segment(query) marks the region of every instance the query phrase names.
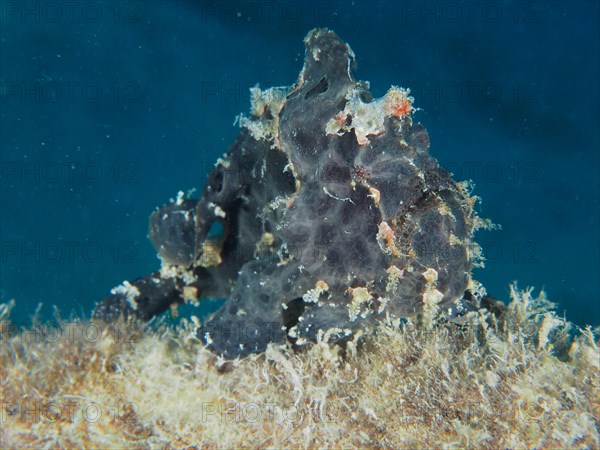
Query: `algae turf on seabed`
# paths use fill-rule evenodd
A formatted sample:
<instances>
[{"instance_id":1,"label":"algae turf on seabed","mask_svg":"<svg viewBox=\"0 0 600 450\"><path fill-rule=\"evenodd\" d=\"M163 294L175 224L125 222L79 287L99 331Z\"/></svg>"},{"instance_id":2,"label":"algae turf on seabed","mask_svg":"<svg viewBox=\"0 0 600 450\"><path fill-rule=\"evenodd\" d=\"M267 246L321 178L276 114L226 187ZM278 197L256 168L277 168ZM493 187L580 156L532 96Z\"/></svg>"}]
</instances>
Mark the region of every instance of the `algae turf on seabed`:
<instances>
[{"instance_id":1,"label":"algae turf on seabed","mask_svg":"<svg viewBox=\"0 0 600 450\"><path fill-rule=\"evenodd\" d=\"M471 447L599 448L600 391L598 330L579 330L554 314L543 294L533 299L531 290L519 291L513 286L509 305L492 313L485 310L469 313L461 326L454 323L425 324L409 320L399 325L383 324L372 335L340 345L325 344L323 339L299 351L271 344L265 353L225 363L194 338L192 324L185 321L178 327L156 325L137 329L97 328L96 323L59 321L55 326L36 323L28 330L18 329L9 322L10 304L1 305L2 445L7 448L117 447L121 448L258 447L362 447L366 446L426 448L454 446Z\"/></svg>"}]
</instances>

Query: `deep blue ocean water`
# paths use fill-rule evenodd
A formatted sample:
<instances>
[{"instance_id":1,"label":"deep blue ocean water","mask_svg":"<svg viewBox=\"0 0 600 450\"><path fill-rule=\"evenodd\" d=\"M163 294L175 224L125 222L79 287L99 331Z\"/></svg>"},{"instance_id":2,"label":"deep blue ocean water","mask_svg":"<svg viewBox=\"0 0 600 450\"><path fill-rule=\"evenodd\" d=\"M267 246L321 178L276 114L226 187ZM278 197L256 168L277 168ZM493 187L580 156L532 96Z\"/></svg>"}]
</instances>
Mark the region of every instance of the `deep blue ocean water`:
<instances>
[{"instance_id":1,"label":"deep blue ocean water","mask_svg":"<svg viewBox=\"0 0 600 450\"><path fill-rule=\"evenodd\" d=\"M482 200L481 214L502 226L502 231L479 232L478 238L489 261L474 273L493 295L506 301L510 282L545 290L567 318L579 324L600 324L599 252L599 3L595 1L347 2L254 1L240 2L139 0L135 1L2 1L0 29L1 271L1 300L17 299L14 319L27 322L40 301L49 316L55 304L65 317L72 311L87 316L96 302L124 279L132 279L158 269L159 261L146 235L148 214L182 190L201 189L206 172L236 136L235 116L249 110L248 87L290 85L295 81L303 61L303 37L313 26L328 26L350 45L357 56L357 78L370 81L373 93L380 97L392 84L410 87L420 110L414 117L429 129L432 154L459 179L472 179Z\"/></svg>"}]
</instances>

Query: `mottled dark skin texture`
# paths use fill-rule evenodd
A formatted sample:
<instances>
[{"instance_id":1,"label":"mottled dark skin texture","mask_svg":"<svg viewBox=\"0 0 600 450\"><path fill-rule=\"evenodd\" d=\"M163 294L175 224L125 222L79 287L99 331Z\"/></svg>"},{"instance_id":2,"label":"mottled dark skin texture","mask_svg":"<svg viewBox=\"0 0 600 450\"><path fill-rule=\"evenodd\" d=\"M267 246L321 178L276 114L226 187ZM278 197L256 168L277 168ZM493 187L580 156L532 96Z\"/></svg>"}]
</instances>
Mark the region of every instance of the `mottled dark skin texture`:
<instances>
[{"instance_id":1,"label":"mottled dark skin texture","mask_svg":"<svg viewBox=\"0 0 600 450\"><path fill-rule=\"evenodd\" d=\"M129 300L119 291L100 301L93 316L108 322L122 317L146 320L181 302L192 292L197 299L227 297L224 306L198 330L198 336L214 351L228 359L264 351L269 343L316 341L320 332L327 332L328 341L341 341L387 317L408 317L423 312L425 299L432 298L441 306L453 305L467 290L472 264L469 252L475 220L468 195L429 154L429 139L424 126L413 124L411 114L385 115L381 129L367 135L368 142L358 136L361 121L351 115L341 119L344 129L333 132L327 126L347 107L352 90L365 106L374 101L365 86L353 79L354 57L348 46L329 30L311 30L305 41L307 48L303 70L296 84L266 106L257 100L252 118L245 119L240 135L210 173L200 199L175 202L158 209L150 219L150 238L165 262L186 273L167 276L159 271L130 283L139 290ZM213 243L220 262L204 263L211 228L217 219L224 227L224 235ZM254 125L269 125L270 132L258 133Z\"/></svg>"}]
</instances>

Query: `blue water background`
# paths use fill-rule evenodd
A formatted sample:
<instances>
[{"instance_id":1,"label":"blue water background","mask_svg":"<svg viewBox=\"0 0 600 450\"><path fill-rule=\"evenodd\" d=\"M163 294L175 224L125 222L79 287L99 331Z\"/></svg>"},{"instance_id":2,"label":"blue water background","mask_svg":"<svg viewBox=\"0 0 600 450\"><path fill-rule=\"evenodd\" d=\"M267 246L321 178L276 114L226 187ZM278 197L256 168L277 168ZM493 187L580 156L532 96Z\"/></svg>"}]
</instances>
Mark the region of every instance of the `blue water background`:
<instances>
[{"instance_id":1,"label":"blue water background","mask_svg":"<svg viewBox=\"0 0 600 450\"><path fill-rule=\"evenodd\" d=\"M49 315L54 304L63 313L89 314L94 304L115 285L158 269L159 262L146 236L148 214L182 190L201 189L206 171L236 136L235 116L249 110L248 88L259 82L262 87L293 84L303 63L303 36L314 26L329 26L351 45L357 57L359 79L370 81L374 94L381 97L391 84L411 87L418 111L414 117L429 129L432 154L459 179L472 179L482 200L481 214L502 226L502 231L480 232L477 237L489 259L485 268L474 272L492 294L506 301L510 282L546 290L549 298L559 303L559 312L579 324L600 324L599 287L599 3L594 1L544 2L297 2L192 2L155 0L108 2L2 2L0 53L1 108L0 137L2 176L0 186L2 259L0 285L2 300L16 299L15 320L27 321L40 301Z\"/></svg>"}]
</instances>

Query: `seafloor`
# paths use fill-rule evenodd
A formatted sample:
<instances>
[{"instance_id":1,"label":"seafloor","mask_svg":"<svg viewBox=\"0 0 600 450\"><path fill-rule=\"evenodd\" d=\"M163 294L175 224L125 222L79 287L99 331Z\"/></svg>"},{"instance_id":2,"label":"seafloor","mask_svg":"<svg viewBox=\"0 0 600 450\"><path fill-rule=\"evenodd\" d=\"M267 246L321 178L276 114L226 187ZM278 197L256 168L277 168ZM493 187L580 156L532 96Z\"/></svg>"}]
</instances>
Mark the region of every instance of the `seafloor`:
<instances>
[{"instance_id":1,"label":"seafloor","mask_svg":"<svg viewBox=\"0 0 600 450\"><path fill-rule=\"evenodd\" d=\"M380 326L375 334L348 343L344 346L317 343L301 350L271 345L265 353L228 363L218 359L194 338L189 321L176 328L155 323L143 329L114 327L101 330L94 323L58 321L58 325L35 323L29 330L16 329L8 319L13 304L1 305L2 336L1 359L2 415L1 443L3 448L238 448L243 447L354 448L358 447L413 448L478 447L499 448L595 448L599 446L600 389L598 331L576 329L554 314L543 295L532 299L531 290L519 291L513 286L509 307L469 313L462 324L408 321Z\"/></svg>"}]
</instances>

